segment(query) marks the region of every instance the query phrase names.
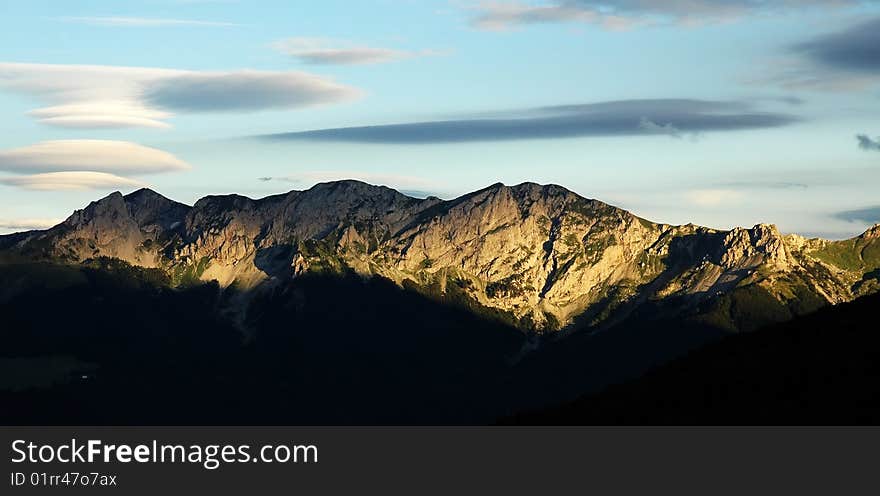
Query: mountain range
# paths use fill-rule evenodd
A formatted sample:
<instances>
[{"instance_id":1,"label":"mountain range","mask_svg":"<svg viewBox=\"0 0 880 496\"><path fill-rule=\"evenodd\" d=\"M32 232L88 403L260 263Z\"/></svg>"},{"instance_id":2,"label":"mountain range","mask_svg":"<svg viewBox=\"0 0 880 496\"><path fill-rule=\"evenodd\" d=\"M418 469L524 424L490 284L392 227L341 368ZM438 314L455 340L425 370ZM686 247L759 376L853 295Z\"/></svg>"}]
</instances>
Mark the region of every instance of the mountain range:
<instances>
[{"instance_id":1,"label":"mountain range","mask_svg":"<svg viewBox=\"0 0 880 496\"><path fill-rule=\"evenodd\" d=\"M278 417L238 410L212 416L216 421L391 422L485 422L518 409L559 402L635 376L656 365L730 333L750 331L880 291L880 224L850 240L834 241L782 234L771 224L726 230L655 223L597 200L584 198L559 186L528 183L508 187L499 183L452 200L411 198L390 188L340 180L257 200L236 195L208 196L188 207L145 188L127 195L115 193L92 203L51 229L0 236L0 305L11 320L40 338L16 337L4 360L34 360L31 368L58 369L63 377L48 383L58 399L58 388L107 388L121 380L154 382L157 389L177 388L180 375L144 374L160 360L179 354L178 373L206 374L204 392L247 386L252 391L289 390L302 398L322 398L323 408L302 408L302 401L289 403ZM196 373L186 361L224 342L222 356L253 365L228 378L230 361L206 364ZM67 323L82 340L59 335L58 321L33 318L45 305L67 308ZM53 399L26 386L24 378L14 394L34 394L33 405L56 405ZM69 380L84 367L101 371L91 385ZM105 334L82 331L101 315L112 315ZM352 395L363 395L357 406L385 398L385 409L350 408ZM90 412L78 420L112 422L132 418ZM134 344L156 351L141 369L131 367L143 357ZM97 354L86 347L109 339L116 344ZM136 328L122 338L111 330L112 323ZM134 324L122 313L124 309L149 316ZM129 400L138 405L145 391L139 389Z\"/></svg>"},{"instance_id":2,"label":"mountain range","mask_svg":"<svg viewBox=\"0 0 880 496\"><path fill-rule=\"evenodd\" d=\"M585 327L594 328L620 321L649 302L674 301L676 313L712 300L722 300L713 316L721 326L740 331L764 324L766 319L783 318L828 304L837 304L880 289L880 225L849 241L828 241L781 234L775 226L764 224L724 231L690 225L676 226L654 223L596 200L585 199L559 186L527 183L511 187L498 184L450 201L410 198L391 189L353 181L340 181L257 200L234 195L205 197L189 208L145 188L125 196L116 193L86 206L52 229L2 237L0 243L7 255L72 264L106 256L168 273L174 285L201 280L248 290L263 289L306 273L354 272L362 276L377 276L444 294L452 284L478 304L498 312L522 329L545 332ZM739 298L756 299L771 308L757 320L742 320L734 307Z\"/></svg>"}]
</instances>

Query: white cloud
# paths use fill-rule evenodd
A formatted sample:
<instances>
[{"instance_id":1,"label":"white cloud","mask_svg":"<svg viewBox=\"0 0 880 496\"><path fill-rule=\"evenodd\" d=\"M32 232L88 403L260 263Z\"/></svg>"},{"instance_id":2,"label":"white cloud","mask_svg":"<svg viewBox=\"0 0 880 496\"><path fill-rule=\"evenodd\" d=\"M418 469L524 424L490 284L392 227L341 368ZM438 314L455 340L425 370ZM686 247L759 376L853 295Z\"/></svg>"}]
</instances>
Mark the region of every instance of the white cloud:
<instances>
[{"instance_id":1,"label":"white cloud","mask_svg":"<svg viewBox=\"0 0 880 496\"><path fill-rule=\"evenodd\" d=\"M66 22L106 27L167 27L182 26L225 27L238 26L234 23L197 20L178 19L168 18L155 18L112 16L91 16L89 17L62 17L58 19Z\"/></svg>"},{"instance_id":2,"label":"white cloud","mask_svg":"<svg viewBox=\"0 0 880 496\"><path fill-rule=\"evenodd\" d=\"M63 219L0 219L0 229L13 230L39 230L51 228L60 223L63 222Z\"/></svg>"},{"instance_id":3,"label":"white cloud","mask_svg":"<svg viewBox=\"0 0 880 496\"><path fill-rule=\"evenodd\" d=\"M145 174L178 171L190 169L190 165L167 152L133 143L121 141L93 140L60 140L42 142L32 145L8 150L0 151L0 170L18 173L83 171L129 174Z\"/></svg>"},{"instance_id":4,"label":"white cloud","mask_svg":"<svg viewBox=\"0 0 880 496\"><path fill-rule=\"evenodd\" d=\"M144 187L146 183L106 173L86 171L70 171L68 172L57 172L20 176L0 178L0 184L32 190L48 191L71 190L110 189L121 188L133 188Z\"/></svg>"},{"instance_id":5,"label":"white cloud","mask_svg":"<svg viewBox=\"0 0 880 496\"><path fill-rule=\"evenodd\" d=\"M28 112L28 115L39 119L42 123L59 127L80 128L103 128L136 127L169 128L171 126L162 120L171 117L170 113L151 109L132 102L118 102L106 101L104 102L67 104L43 108Z\"/></svg>"},{"instance_id":6,"label":"white cloud","mask_svg":"<svg viewBox=\"0 0 880 496\"><path fill-rule=\"evenodd\" d=\"M28 113L46 125L81 128L142 127L162 128L169 127L167 121L175 112L246 111L294 108L347 101L362 96L360 90L317 75L297 71L279 72L243 70L236 71L206 72L154 68L86 65L65 65L0 63L0 88L45 102L48 106Z\"/></svg>"},{"instance_id":7,"label":"white cloud","mask_svg":"<svg viewBox=\"0 0 880 496\"><path fill-rule=\"evenodd\" d=\"M280 52L295 58L304 63L327 65L353 65L385 63L420 56L430 55L434 52L426 51L417 52L357 45L347 41L316 38L297 37L276 41L272 46Z\"/></svg>"},{"instance_id":8,"label":"white cloud","mask_svg":"<svg viewBox=\"0 0 880 496\"><path fill-rule=\"evenodd\" d=\"M699 189L685 192L684 197L687 202L694 206L701 207L715 207L738 203L744 196L742 192L734 190L720 189Z\"/></svg>"}]
</instances>

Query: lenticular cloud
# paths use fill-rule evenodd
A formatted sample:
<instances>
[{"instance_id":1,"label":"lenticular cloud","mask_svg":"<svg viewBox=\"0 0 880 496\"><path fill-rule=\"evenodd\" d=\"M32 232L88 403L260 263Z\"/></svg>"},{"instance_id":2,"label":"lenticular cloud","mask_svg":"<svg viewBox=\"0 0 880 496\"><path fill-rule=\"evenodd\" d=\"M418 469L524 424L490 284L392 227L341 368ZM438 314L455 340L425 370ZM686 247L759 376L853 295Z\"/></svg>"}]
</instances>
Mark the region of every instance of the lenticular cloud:
<instances>
[{"instance_id":1,"label":"lenticular cloud","mask_svg":"<svg viewBox=\"0 0 880 496\"><path fill-rule=\"evenodd\" d=\"M58 172L19 176L0 178L0 184L18 187L23 189L49 191L107 189L144 187L145 183L135 180L106 173L83 171L75 171L71 172Z\"/></svg>"},{"instance_id":2,"label":"lenticular cloud","mask_svg":"<svg viewBox=\"0 0 880 496\"><path fill-rule=\"evenodd\" d=\"M116 174L147 174L178 171L190 169L190 165L167 152L130 142L101 140L60 140L41 142L30 146L0 151L0 170L17 173L34 173L84 171L102 172Z\"/></svg>"},{"instance_id":3,"label":"lenticular cloud","mask_svg":"<svg viewBox=\"0 0 880 496\"><path fill-rule=\"evenodd\" d=\"M46 125L71 128L119 128L132 127L169 128L167 120L177 113L200 112L242 112L293 108L334 103L358 98L362 91L318 75L295 71L281 72L249 70L206 72L151 68L108 66L0 63L0 89L32 97L43 102L48 106L30 111L29 115Z\"/></svg>"}]
</instances>

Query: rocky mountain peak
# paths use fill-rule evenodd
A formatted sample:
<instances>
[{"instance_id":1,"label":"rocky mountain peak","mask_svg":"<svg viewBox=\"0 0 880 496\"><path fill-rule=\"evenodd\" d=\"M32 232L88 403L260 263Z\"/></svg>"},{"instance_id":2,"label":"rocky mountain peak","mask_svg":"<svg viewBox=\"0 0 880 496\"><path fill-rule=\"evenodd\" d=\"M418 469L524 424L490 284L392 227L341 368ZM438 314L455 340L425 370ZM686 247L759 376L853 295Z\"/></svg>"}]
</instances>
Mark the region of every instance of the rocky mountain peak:
<instances>
[{"instance_id":1,"label":"rocky mountain peak","mask_svg":"<svg viewBox=\"0 0 880 496\"><path fill-rule=\"evenodd\" d=\"M187 205L171 200L152 190L143 188L123 197L130 214L141 228L150 231L165 231L176 228L181 225L190 209Z\"/></svg>"},{"instance_id":2,"label":"rocky mountain peak","mask_svg":"<svg viewBox=\"0 0 880 496\"><path fill-rule=\"evenodd\" d=\"M86 225L92 222L99 221L108 226L117 222L129 219L128 207L122 194L117 191L101 199L92 202L83 209L75 211L64 223L67 227L76 228Z\"/></svg>"},{"instance_id":3,"label":"rocky mountain peak","mask_svg":"<svg viewBox=\"0 0 880 496\"><path fill-rule=\"evenodd\" d=\"M758 224L750 229L737 227L728 232L722 240L721 257L721 265L726 269L740 269L757 266L762 263L770 263L781 269L787 268L789 261L789 255L784 238L775 225L771 224Z\"/></svg>"}]
</instances>

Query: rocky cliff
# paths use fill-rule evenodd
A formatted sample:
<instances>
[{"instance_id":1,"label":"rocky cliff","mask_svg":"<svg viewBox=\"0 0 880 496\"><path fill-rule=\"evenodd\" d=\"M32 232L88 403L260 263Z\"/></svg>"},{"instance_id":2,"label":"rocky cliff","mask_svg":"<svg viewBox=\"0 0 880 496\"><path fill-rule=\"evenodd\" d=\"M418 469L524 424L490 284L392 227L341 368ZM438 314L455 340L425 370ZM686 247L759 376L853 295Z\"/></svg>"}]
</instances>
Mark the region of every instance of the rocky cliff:
<instances>
[{"instance_id":1,"label":"rocky cliff","mask_svg":"<svg viewBox=\"0 0 880 496\"><path fill-rule=\"evenodd\" d=\"M506 316L523 328L541 331L587 327L600 328L667 301L678 311L689 308L719 321L720 327L743 328L735 314L745 305L774 306L796 314L827 303L838 303L880 289L880 225L852 240L830 241L782 235L772 224L722 231L692 225L674 226L654 223L599 201L583 198L559 186L526 183L510 187L498 184L453 200L410 198L394 190L354 181L340 181L257 200L235 195L205 197L190 208L146 189L124 196L117 192L80 210L52 229L4 237L0 244L8 254L73 264L99 257L117 258L133 264L167 271L175 285L210 280L244 291L259 291L314 272L373 274L441 297L453 291Z\"/></svg>"}]
</instances>

